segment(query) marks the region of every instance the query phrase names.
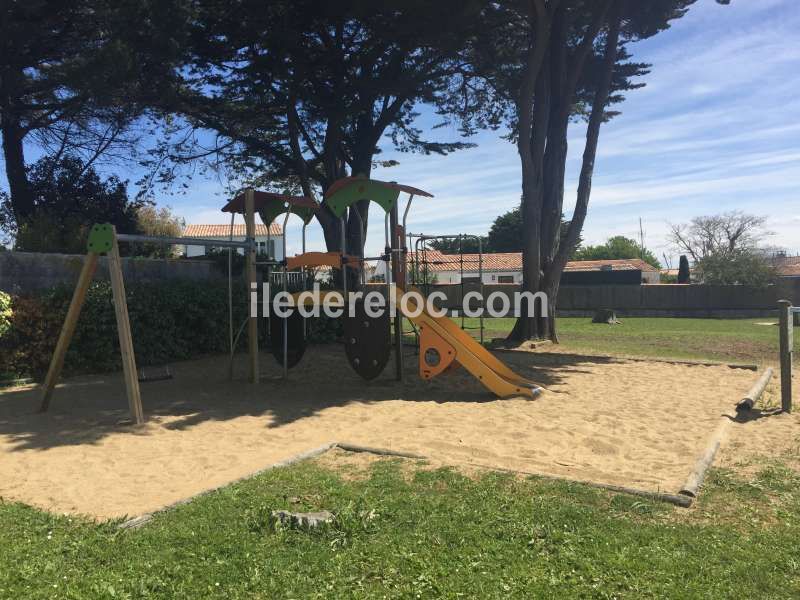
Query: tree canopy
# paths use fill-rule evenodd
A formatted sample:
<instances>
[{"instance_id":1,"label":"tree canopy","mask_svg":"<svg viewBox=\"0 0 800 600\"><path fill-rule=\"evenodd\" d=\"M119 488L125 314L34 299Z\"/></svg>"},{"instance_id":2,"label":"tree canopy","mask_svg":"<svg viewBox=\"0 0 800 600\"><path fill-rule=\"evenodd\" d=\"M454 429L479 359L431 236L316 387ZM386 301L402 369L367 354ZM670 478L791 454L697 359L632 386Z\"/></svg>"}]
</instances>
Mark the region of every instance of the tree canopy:
<instances>
[{"instance_id":1,"label":"tree canopy","mask_svg":"<svg viewBox=\"0 0 800 600\"><path fill-rule=\"evenodd\" d=\"M522 179L522 218L525 235L523 251L523 290L532 292L543 291L550 300L547 315L535 315L530 305L509 336L515 340L545 336L557 340L555 325L556 301L561 275L586 219L601 125L619 113L616 109L627 91L644 85L636 79L649 72L649 65L632 62L627 47L630 43L653 36L669 27L671 21L684 15L693 0L654 0L650 2L629 2L625 0L529 0L491 3L486 10L487 35L476 39L470 50L478 83L469 89L488 107L467 115L469 125L490 126L506 121L520 156ZM575 206L568 229L562 233L561 221L564 203L568 129L578 119L586 122L586 132Z\"/></svg>"},{"instance_id":2,"label":"tree canopy","mask_svg":"<svg viewBox=\"0 0 800 600\"><path fill-rule=\"evenodd\" d=\"M5 201L1 211L5 214L4 227L13 230L16 250L34 252L50 252L84 254L90 227L96 223L111 223L122 233L138 233L137 211L147 204L142 200L129 200L125 183L113 176L103 180L92 166L88 166L79 158L68 155L57 159L48 157L42 158L29 168L26 175L32 193L33 207L28 218L19 223L13 222L13 211L9 200Z\"/></svg>"},{"instance_id":3,"label":"tree canopy","mask_svg":"<svg viewBox=\"0 0 800 600\"><path fill-rule=\"evenodd\" d=\"M268 3L240 0L224 4L211 0L198 0L196 18L191 22L180 87L163 109L181 116L151 159L151 181L171 181L184 165L194 168L200 160L207 167L226 170L235 180L265 187L301 190L306 196L319 198L331 183L346 175L369 175L380 154L380 143L384 138L399 151L444 154L471 145L462 141L446 143L426 139L415 123L421 103L441 107L453 92L451 81L462 67L461 51L468 38L478 30L480 1L447 0L433 3L422 0L404 2L352 0L334 3L317 0L279 1ZM323 200L316 216L322 226L329 249L340 249L340 226ZM358 203L359 217L348 218L348 249L359 254L358 241L366 236L358 224L367 225L369 202Z\"/></svg>"},{"instance_id":4,"label":"tree canopy","mask_svg":"<svg viewBox=\"0 0 800 600\"><path fill-rule=\"evenodd\" d=\"M641 247L639 243L632 239L622 236L615 236L608 239L604 244L584 246L578 249L573 255L576 260L628 259L639 258L656 268L661 268L661 264L656 257L650 250Z\"/></svg>"},{"instance_id":5,"label":"tree canopy","mask_svg":"<svg viewBox=\"0 0 800 600\"><path fill-rule=\"evenodd\" d=\"M158 142L140 162L147 172L140 182L142 199L157 185L174 186L180 177L211 169L238 189L247 185L305 194L320 201L315 216L322 227L328 248L360 255L369 217L369 202L357 202L346 217L345 238L322 193L344 175L370 175L375 165L394 166L395 161L383 159L382 150L446 154L472 145L467 136L481 129L502 129L518 151L522 183L520 208L498 218L487 237L488 249L523 252L523 289L549 295L548 315L520 317L511 336L516 339L545 336L557 340L555 313L561 272L578 245L588 209L601 126L618 115L626 93L641 86L651 66L631 60L632 43L659 34L684 15L695 0L443 0L437 3L426 0L277 0L266 3L253 0L71 0L63 1L5 2L0 18L0 122L9 192L5 221L27 226L40 204L25 157L26 145L35 144L47 157L49 167L78 160L87 175L101 158L129 159L141 133L156 133ZM578 124L585 130L574 208L564 224L568 131ZM419 118L422 105L432 108L434 122ZM451 125L449 138L435 135L443 125Z\"/></svg>"},{"instance_id":6,"label":"tree canopy","mask_svg":"<svg viewBox=\"0 0 800 600\"><path fill-rule=\"evenodd\" d=\"M66 154L79 158L88 167L101 157L128 157L136 137L130 129L133 121L161 90L163 81L172 78L169 57L174 50L170 33L181 29L173 25L182 20L182 13L171 2L87 0L67 0L62 2L27 0L4 2L0 15L0 127L11 208L16 222L20 223L30 217L34 209L35 197L27 178L25 145L33 145L57 161Z\"/></svg>"},{"instance_id":7,"label":"tree canopy","mask_svg":"<svg viewBox=\"0 0 800 600\"><path fill-rule=\"evenodd\" d=\"M695 217L688 223L671 225L671 239L677 249L688 254L694 260L696 277L702 282L712 284L740 284L762 286L774 281L776 275L774 267L767 258L768 251L763 244L772 233L765 229L766 217L748 214L737 211L732 211L716 215Z\"/></svg>"},{"instance_id":8,"label":"tree canopy","mask_svg":"<svg viewBox=\"0 0 800 600\"><path fill-rule=\"evenodd\" d=\"M520 208L518 207L498 216L494 221L487 235L481 237L482 244L481 249L487 253L499 253L522 252L525 236ZM460 252L469 253L477 253L479 248L478 241L475 237L465 237L461 239L441 239L430 242L430 246L446 254L456 254ZM569 223L562 220L562 231L566 230ZM576 245L582 244L580 237Z\"/></svg>"}]
</instances>

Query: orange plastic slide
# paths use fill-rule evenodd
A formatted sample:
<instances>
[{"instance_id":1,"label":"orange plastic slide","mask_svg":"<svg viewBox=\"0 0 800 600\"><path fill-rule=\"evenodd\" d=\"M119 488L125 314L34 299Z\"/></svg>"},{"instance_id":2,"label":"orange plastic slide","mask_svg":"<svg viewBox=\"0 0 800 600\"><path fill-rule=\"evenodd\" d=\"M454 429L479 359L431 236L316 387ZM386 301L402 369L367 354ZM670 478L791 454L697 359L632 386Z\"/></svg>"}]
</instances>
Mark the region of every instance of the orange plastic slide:
<instances>
[{"instance_id":1,"label":"orange plastic slide","mask_svg":"<svg viewBox=\"0 0 800 600\"><path fill-rule=\"evenodd\" d=\"M434 316L427 311L424 305L420 307L413 296L409 296L402 302L405 293L401 288L394 286L394 300L399 310L420 328L420 373L423 378L430 378L442 372L454 361L458 362L491 391L499 397L525 396L534 399L544 391L543 386L516 374L449 318L445 316Z\"/></svg>"}]
</instances>

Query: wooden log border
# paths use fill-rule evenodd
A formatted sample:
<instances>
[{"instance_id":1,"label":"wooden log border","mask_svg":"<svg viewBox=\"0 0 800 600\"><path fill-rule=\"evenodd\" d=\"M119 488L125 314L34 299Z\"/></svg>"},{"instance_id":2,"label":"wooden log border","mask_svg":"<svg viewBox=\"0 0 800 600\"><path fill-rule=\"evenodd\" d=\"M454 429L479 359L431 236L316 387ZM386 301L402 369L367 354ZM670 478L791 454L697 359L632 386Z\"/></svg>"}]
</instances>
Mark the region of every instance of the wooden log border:
<instances>
[{"instance_id":1,"label":"wooden log border","mask_svg":"<svg viewBox=\"0 0 800 600\"><path fill-rule=\"evenodd\" d=\"M768 367L763 373L759 379L751 388L743 398L736 406L736 411L747 411L752 410L753 406L757 403L770 381L773 375L773 371L772 367Z\"/></svg>"},{"instance_id":2,"label":"wooden log border","mask_svg":"<svg viewBox=\"0 0 800 600\"><path fill-rule=\"evenodd\" d=\"M711 436L706 447L678 493L695 499L708 471L714 460L729 427L736 420L736 416L726 414L721 417L719 422ZM746 397L737 406L737 413L743 404L749 403L750 407L758 401L763 393L772 375L772 369L768 368L751 388Z\"/></svg>"},{"instance_id":3,"label":"wooden log border","mask_svg":"<svg viewBox=\"0 0 800 600\"><path fill-rule=\"evenodd\" d=\"M152 520L155 516L209 494L277 468L289 466L321 455L336 448L349 452L371 454L417 460L427 460L432 458L418 453L358 445L345 442L332 442L317 448L297 454L289 458L216 487L198 493L172 503L154 511L122 521L117 525L118 529L137 529ZM538 477L549 480L582 485L613 492L626 494L669 503L681 507L690 507L694 498L685 496L637 489L628 487L563 478L544 474L474 463L459 463L463 466L469 466L491 471L498 471Z\"/></svg>"},{"instance_id":4,"label":"wooden log border","mask_svg":"<svg viewBox=\"0 0 800 600\"><path fill-rule=\"evenodd\" d=\"M697 496L708 469L712 464L727 430L736 419L735 415L723 415L709 440L708 444L679 492L675 494L646 490L622 486L570 479L533 472L468 462L459 464L493 471L497 471L538 477L549 480L582 485L613 492L631 495L668 503L685 508L690 507ZM200 497L276 468L289 466L302 461L319 456L335 448L354 453L366 453L382 456L391 456L409 459L426 460L435 458L411 452L358 445L345 442L332 442L317 448L297 454L289 458L216 487L177 501L155 511L125 520L118 525L118 529L135 529L147 523L156 515L192 501ZM767 368L739 405L746 401L752 401L750 407L757 402L766 388L773 374L773 368Z\"/></svg>"},{"instance_id":5,"label":"wooden log border","mask_svg":"<svg viewBox=\"0 0 800 600\"><path fill-rule=\"evenodd\" d=\"M189 503L198 498L274 469L292 465L298 462L321 455L337 446L336 442L332 442L311 450L303 452L268 466L264 468L235 479L219 486L206 490L167 505L150 513L145 514L122 521L118 526L119 529L135 529L142 526L151 520L157 515L182 505Z\"/></svg>"}]
</instances>

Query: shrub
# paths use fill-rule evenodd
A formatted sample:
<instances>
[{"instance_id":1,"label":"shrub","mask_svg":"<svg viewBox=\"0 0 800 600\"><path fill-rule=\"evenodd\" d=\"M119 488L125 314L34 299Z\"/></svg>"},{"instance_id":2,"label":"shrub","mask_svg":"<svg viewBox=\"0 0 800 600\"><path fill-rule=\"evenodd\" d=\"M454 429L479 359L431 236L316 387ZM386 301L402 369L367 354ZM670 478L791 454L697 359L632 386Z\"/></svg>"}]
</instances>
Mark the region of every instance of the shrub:
<instances>
[{"instance_id":1,"label":"shrub","mask_svg":"<svg viewBox=\"0 0 800 600\"><path fill-rule=\"evenodd\" d=\"M128 283L126 293L137 364L144 366L191 358L205 354L228 352L227 283L174 281L167 283ZM14 297L14 310L9 329L0 342L0 357L9 372L22 376L40 377L46 372L72 296L72 288L59 286L36 295ZM103 372L122 368L110 283L102 281L91 284L65 361L65 373ZM244 319L246 307L243 302L234 306L234 319L237 324ZM244 297L244 286L234 292L239 299Z\"/></svg>"},{"instance_id":2,"label":"shrub","mask_svg":"<svg viewBox=\"0 0 800 600\"><path fill-rule=\"evenodd\" d=\"M126 293L136 360L139 366L156 365L171 361L185 360L208 354L225 354L229 351L227 312L227 282L176 281L163 283L127 283ZM13 312L2 308L8 303L8 295L0 295L0 315L9 314L5 335L0 335L0 371L11 375L41 378L46 373L74 290L66 286L58 286L34 295L13 297ZM64 365L65 374L106 372L121 369L117 330L110 283L96 280L89 288ZM341 320L322 317L309 320L309 341L330 342L341 336ZM234 291L234 327L238 328L246 316L245 287L243 282L237 282ZM246 348L246 335L241 335L238 348ZM261 326L259 330L263 336L268 328ZM266 348L266 339L260 339L260 344Z\"/></svg>"},{"instance_id":3,"label":"shrub","mask_svg":"<svg viewBox=\"0 0 800 600\"><path fill-rule=\"evenodd\" d=\"M9 329L12 315L11 302L11 296L4 292L0 291L0 338L2 338Z\"/></svg>"},{"instance_id":4,"label":"shrub","mask_svg":"<svg viewBox=\"0 0 800 600\"><path fill-rule=\"evenodd\" d=\"M749 251L741 251L726 255L717 254L706 256L696 263L697 271L703 282L707 284L718 285L747 285L757 287L764 287L775 282L777 275L775 268L762 253Z\"/></svg>"}]
</instances>

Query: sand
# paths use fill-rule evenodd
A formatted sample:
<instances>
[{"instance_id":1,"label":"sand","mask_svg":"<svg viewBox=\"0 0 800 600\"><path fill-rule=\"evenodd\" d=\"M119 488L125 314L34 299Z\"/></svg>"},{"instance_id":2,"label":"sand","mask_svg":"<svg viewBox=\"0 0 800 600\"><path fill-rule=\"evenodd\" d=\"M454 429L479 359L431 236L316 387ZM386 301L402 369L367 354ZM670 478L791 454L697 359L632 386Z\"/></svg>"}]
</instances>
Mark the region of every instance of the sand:
<instances>
[{"instance_id":1,"label":"sand","mask_svg":"<svg viewBox=\"0 0 800 600\"><path fill-rule=\"evenodd\" d=\"M110 518L143 514L256 471L298 453L335 441L415 452L434 457L441 464L499 467L574 479L673 493L679 489L720 417L734 405L757 378L756 373L717 366L692 366L553 353L503 353L498 356L520 373L548 385L549 391L537 400L497 400L461 369L426 383L417 376L416 357L408 353L405 385L394 381L391 365L380 379L365 383L350 369L341 346L312 347L287 381L276 380L280 368L268 354L261 359L266 381L256 386L246 383L246 357L239 357L235 382L227 382L224 356L171 365L175 379L141 385L147 424L138 428L118 423L128 416L121 374L77 377L58 386L49 414L35 414L39 394L31 385L0 393L0 496L57 512Z\"/></svg>"}]
</instances>

